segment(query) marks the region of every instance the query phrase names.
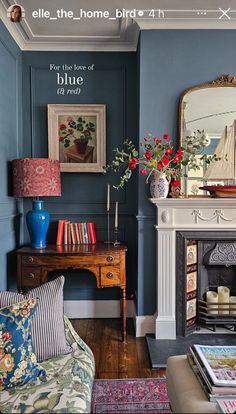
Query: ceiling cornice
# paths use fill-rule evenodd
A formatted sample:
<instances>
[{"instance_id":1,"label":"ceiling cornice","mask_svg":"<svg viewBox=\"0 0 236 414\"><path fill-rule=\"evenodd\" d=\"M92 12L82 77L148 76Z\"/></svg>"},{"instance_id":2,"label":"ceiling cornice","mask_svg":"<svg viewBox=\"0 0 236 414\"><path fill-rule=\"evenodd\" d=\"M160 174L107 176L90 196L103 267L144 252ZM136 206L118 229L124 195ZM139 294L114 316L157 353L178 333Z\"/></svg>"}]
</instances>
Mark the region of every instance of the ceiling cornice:
<instances>
[{"instance_id":1,"label":"ceiling cornice","mask_svg":"<svg viewBox=\"0 0 236 414\"><path fill-rule=\"evenodd\" d=\"M77 35L72 36L66 35L47 35L34 33L26 19L20 23L12 24L7 16L7 10L8 6L14 0L0 0L0 18L22 51L70 51L109 52L123 52L136 51L137 47L140 30L186 29L188 30L197 29L202 30L206 29L229 30L236 30L236 20L210 19L198 20L192 19L158 18L154 19L148 18L137 18L133 19L124 17L120 19L116 31L110 34L103 35L101 31L99 36L93 34L84 36L83 32Z\"/></svg>"},{"instance_id":2,"label":"ceiling cornice","mask_svg":"<svg viewBox=\"0 0 236 414\"><path fill-rule=\"evenodd\" d=\"M164 19L136 18L135 20L141 30L156 30L167 29L172 30L176 29L191 30L216 30L214 29L221 30L236 30L236 20L230 20L206 19L202 20L190 19L182 20L184 19L174 19L176 18Z\"/></svg>"},{"instance_id":3,"label":"ceiling cornice","mask_svg":"<svg viewBox=\"0 0 236 414\"><path fill-rule=\"evenodd\" d=\"M119 25L119 32L117 35L99 36L79 36L75 37L67 36L38 36L34 34L26 21L16 24L12 24L8 18L6 13L7 9L2 0L0 0L0 18L15 41L22 51L86 51L97 52L101 51L106 52L121 52L136 51L137 47L139 32L140 31L138 25L130 19L122 18ZM132 30L129 29L132 25Z\"/></svg>"}]
</instances>

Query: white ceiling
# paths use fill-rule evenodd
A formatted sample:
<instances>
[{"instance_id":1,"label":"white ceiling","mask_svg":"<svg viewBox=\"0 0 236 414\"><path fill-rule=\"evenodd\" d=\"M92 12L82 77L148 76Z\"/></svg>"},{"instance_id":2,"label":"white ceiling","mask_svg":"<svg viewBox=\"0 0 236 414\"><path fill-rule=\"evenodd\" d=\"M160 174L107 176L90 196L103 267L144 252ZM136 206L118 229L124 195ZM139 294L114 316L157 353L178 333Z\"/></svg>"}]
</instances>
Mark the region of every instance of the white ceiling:
<instances>
[{"instance_id":1,"label":"white ceiling","mask_svg":"<svg viewBox=\"0 0 236 414\"><path fill-rule=\"evenodd\" d=\"M158 0L120 0L66 0L19 0L18 4L22 5L25 10L25 19L20 23L11 23L7 16L7 10L9 6L17 2L13 0L0 0L0 17L22 50L84 50L93 51L129 51L136 50L139 30L143 29L236 29L236 0ZM32 12L42 12L42 10L50 12L50 18L39 18L33 17ZM61 10L74 12L73 18L57 16L57 11ZM94 12L109 12L109 18L95 17ZM80 17L81 10L90 13L93 17ZM122 17L116 17L116 11L123 11ZM230 8L227 14L223 15L219 8L225 11ZM129 16L124 16L126 11Z\"/></svg>"}]
</instances>

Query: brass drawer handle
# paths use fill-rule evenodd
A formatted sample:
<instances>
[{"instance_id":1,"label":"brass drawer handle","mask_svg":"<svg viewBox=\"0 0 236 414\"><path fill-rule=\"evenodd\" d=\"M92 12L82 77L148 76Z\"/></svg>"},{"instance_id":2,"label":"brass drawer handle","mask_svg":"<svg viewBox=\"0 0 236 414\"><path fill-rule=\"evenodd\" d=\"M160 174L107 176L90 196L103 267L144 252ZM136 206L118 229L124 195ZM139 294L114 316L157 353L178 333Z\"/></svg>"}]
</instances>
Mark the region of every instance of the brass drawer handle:
<instances>
[{"instance_id":1,"label":"brass drawer handle","mask_svg":"<svg viewBox=\"0 0 236 414\"><path fill-rule=\"evenodd\" d=\"M107 278L110 279L114 278L112 277L114 276L112 272L108 272L107 274Z\"/></svg>"},{"instance_id":2,"label":"brass drawer handle","mask_svg":"<svg viewBox=\"0 0 236 414\"><path fill-rule=\"evenodd\" d=\"M28 275L28 278L33 279L35 278L35 274L30 272Z\"/></svg>"},{"instance_id":3,"label":"brass drawer handle","mask_svg":"<svg viewBox=\"0 0 236 414\"><path fill-rule=\"evenodd\" d=\"M26 261L29 263L33 263L34 260L33 257L30 256L26 258Z\"/></svg>"},{"instance_id":4,"label":"brass drawer handle","mask_svg":"<svg viewBox=\"0 0 236 414\"><path fill-rule=\"evenodd\" d=\"M108 262L112 262L114 259L114 257L112 256L108 256L107 259Z\"/></svg>"}]
</instances>

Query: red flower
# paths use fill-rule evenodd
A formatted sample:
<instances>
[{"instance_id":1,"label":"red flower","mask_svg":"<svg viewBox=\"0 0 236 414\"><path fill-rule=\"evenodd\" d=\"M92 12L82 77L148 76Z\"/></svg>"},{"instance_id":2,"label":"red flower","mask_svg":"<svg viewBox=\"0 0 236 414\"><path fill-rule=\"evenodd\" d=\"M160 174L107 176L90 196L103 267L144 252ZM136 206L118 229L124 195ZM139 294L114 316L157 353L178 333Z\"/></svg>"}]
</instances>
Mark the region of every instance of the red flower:
<instances>
[{"instance_id":1,"label":"red flower","mask_svg":"<svg viewBox=\"0 0 236 414\"><path fill-rule=\"evenodd\" d=\"M180 180L175 180L171 182L171 186L174 187L180 187Z\"/></svg>"},{"instance_id":2,"label":"red flower","mask_svg":"<svg viewBox=\"0 0 236 414\"><path fill-rule=\"evenodd\" d=\"M167 147L166 150L166 154L171 155L173 153L173 149L171 147Z\"/></svg>"},{"instance_id":3,"label":"red flower","mask_svg":"<svg viewBox=\"0 0 236 414\"><path fill-rule=\"evenodd\" d=\"M181 157L177 155L173 158L175 159L172 161L176 164L179 164L181 161Z\"/></svg>"},{"instance_id":4,"label":"red flower","mask_svg":"<svg viewBox=\"0 0 236 414\"><path fill-rule=\"evenodd\" d=\"M12 337L11 333L7 332L5 332L2 334L2 338L6 340L7 341L9 341Z\"/></svg>"},{"instance_id":5,"label":"red flower","mask_svg":"<svg viewBox=\"0 0 236 414\"><path fill-rule=\"evenodd\" d=\"M176 154L180 156L183 156L183 150L179 149L180 150L177 150Z\"/></svg>"},{"instance_id":6,"label":"red flower","mask_svg":"<svg viewBox=\"0 0 236 414\"><path fill-rule=\"evenodd\" d=\"M163 139L168 140L169 138L169 134L163 134Z\"/></svg>"},{"instance_id":7,"label":"red flower","mask_svg":"<svg viewBox=\"0 0 236 414\"><path fill-rule=\"evenodd\" d=\"M72 129L68 129L68 133L72 135L74 132L74 130Z\"/></svg>"},{"instance_id":8,"label":"red flower","mask_svg":"<svg viewBox=\"0 0 236 414\"><path fill-rule=\"evenodd\" d=\"M63 142L64 141L64 137L59 137L59 142Z\"/></svg>"},{"instance_id":9,"label":"red flower","mask_svg":"<svg viewBox=\"0 0 236 414\"><path fill-rule=\"evenodd\" d=\"M147 170L144 168L140 170L140 174L145 175L147 175Z\"/></svg>"},{"instance_id":10,"label":"red flower","mask_svg":"<svg viewBox=\"0 0 236 414\"><path fill-rule=\"evenodd\" d=\"M170 160L171 159L167 156L164 156L162 160L162 161L165 166L169 164Z\"/></svg>"},{"instance_id":11,"label":"red flower","mask_svg":"<svg viewBox=\"0 0 236 414\"><path fill-rule=\"evenodd\" d=\"M150 151L146 151L144 155L147 160L150 160L152 157L152 153Z\"/></svg>"},{"instance_id":12,"label":"red flower","mask_svg":"<svg viewBox=\"0 0 236 414\"><path fill-rule=\"evenodd\" d=\"M162 161L158 162L157 167L160 171L164 166L162 162L160 162Z\"/></svg>"},{"instance_id":13,"label":"red flower","mask_svg":"<svg viewBox=\"0 0 236 414\"><path fill-rule=\"evenodd\" d=\"M65 130L66 129L66 125L62 124L60 126L60 130Z\"/></svg>"},{"instance_id":14,"label":"red flower","mask_svg":"<svg viewBox=\"0 0 236 414\"><path fill-rule=\"evenodd\" d=\"M137 158L132 158L128 165L128 168L131 170L135 169L138 163L139 162Z\"/></svg>"}]
</instances>

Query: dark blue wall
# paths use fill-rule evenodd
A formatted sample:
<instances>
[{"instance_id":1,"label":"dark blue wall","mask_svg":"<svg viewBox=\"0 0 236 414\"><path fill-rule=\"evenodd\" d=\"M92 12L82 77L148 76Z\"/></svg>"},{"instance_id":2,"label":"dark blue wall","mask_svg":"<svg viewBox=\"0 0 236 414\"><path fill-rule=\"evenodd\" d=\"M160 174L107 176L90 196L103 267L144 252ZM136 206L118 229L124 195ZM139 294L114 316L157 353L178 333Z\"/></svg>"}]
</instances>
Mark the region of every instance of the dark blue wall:
<instances>
[{"instance_id":1,"label":"dark blue wall","mask_svg":"<svg viewBox=\"0 0 236 414\"><path fill-rule=\"evenodd\" d=\"M119 53L37 52L24 52L23 57L23 156L48 157L47 114L47 103L62 103L105 104L107 120L107 142L106 146L107 162L111 162L113 147L121 145L125 138L131 137L135 140L138 140L137 101L136 53ZM106 201L107 183L116 184L118 178L110 173L105 174L91 173L62 173L62 197L46 199L46 207L51 213L52 221L47 241L55 242L57 221L59 219L66 218L72 221L95 221L98 239L103 240L107 238L106 215ZM119 200L121 239L125 241L128 246L128 281L127 285L128 297L135 290L136 268L136 244L137 240L136 229L136 182L134 178L124 191L112 190L113 214L115 201ZM57 94L56 71L49 71L49 65L53 63L57 65L89 65L94 64L95 70L85 72L71 71L67 74L71 76L83 76L85 81L80 95L69 95L61 96ZM116 298L118 293L115 289L96 292L98 291L86 287L94 286L94 277L84 279L76 273L67 277L65 295L66 299L89 299ZM30 201L24 201L25 212L30 208ZM25 230L25 242L28 242L28 235ZM80 286L80 290L75 288Z\"/></svg>"},{"instance_id":2,"label":"dark blue wall","mask_svg":"<svg viewBox=\"0 0 236 414\"><path fill-rule=\"evenodd\" d=\"M11 282L16 280L16 276L15 259L13 251L18 244L19 226L18 206L15 204L15 200L10 196L11 192L10 185L10 168L9 161L19 156L21 147L21 115L20 106L21 94L21 52L1 22L0 23L0 119L0 175L1 179L0 192L0 267L1 271L0 282L0 289L6 289Z\"/></svg>"},{"instance_id":3,"label":"dark blue wall","mask_svg":"<svg viewBox=\"0 0 236 414\"><path fill-rule=\"evenodd\" d=\"M148 131L160 136L165 132L170 134L174 141L178 140L178 105L181 94L188 88L211 81L223 74L236 74L236 54L232 51L236 40L236 32L232 30L157 30L155 31L142 31L140 37L139 52L139 73L140 114L139 123L141 140ZM156 274L155 265L156 246L155 241L156 234L153 226L155 222L155 208L148 200L148 193L142 176L139 182L139 218L138 255L139 259L138 268L138 314L152 314L156 309L155 300L156 296L155 287Z\"/></svg>"},{"instance_id":4,"label":"dark blue wall","mask_svg":"<svg viewBox=\"0 0 236 414\"><path fill-rule=\"evenodd\" d=\"M121 144L125 137L136 138L139 124L139 136L141 140L148 131L161 135L165 132L170 134L176 141L178 132L178 105L180 96L187 88L210 81L225 73L236 74L236 56L233 51L236 36L235 31L160 30L141 32L138 53L69 53L23 52L23 156L47 157L47 112L46 107L48 103L103 103L107 105L107 160L111 160L113 147ZM137 290L137 315L153 314L156 309L156 267L155 258L156 254L155 209L148 200L149 190L145 183L145 178L135 176L123 191L117 192L113 189L112 200L120 200L121 220L121 237L128 245L128 295ZM1 150L0 155L1 183L0 194L0 264L4 276L1 280L1 288L6 288L7 253L12 251L16 245L14 236L15 214L14 200L8 197L7 161L20 155L21 119L17 101L22 97L18 94L21 59L20 52L4 28L0 25L0 59L1 63L0 82L0 118L2 130L0 141ZM65 217L74 221L95 220L99 239L106 238L106 218L105 213L106 187L107 183L116 183L117 179L110 173L104 176L100 174L75 174L62 173L63 196L59 198L45 200L47 207L52 214L52 223L49 234L49 241L55 241L57 219ZM55 73L49 71L49 63L66 64L95 64L95 71L85 75L86 82L81 94L77 97L61 97L56 94L56 82ZM69 285L66 294L66 299L87 298L115 298L118 292L106 290L98 295L95 289L88 290L87 286L93 283L93 277L89 283L87 276L78 285L78 274L67 278ZM30 202L24 200L24 212L30 208ZM24 242L28 242L28 236L24 225ZM83 286L79 293L78 286ZM139 111L136 109L139 101Z\"/></svg>"}]
</instances>

